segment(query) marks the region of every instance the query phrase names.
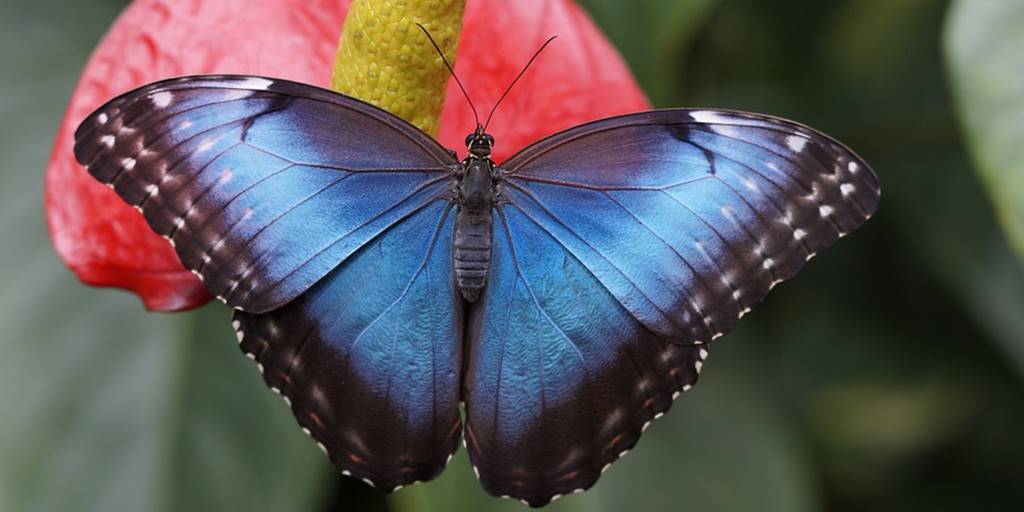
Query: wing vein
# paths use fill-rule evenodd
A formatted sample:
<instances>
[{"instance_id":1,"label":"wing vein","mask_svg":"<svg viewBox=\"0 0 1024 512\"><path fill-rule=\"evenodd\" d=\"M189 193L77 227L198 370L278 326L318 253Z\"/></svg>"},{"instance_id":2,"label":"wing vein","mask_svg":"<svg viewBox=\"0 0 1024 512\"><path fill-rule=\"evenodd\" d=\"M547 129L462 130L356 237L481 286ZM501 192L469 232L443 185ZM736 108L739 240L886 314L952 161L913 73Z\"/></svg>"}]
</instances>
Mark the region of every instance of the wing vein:
<instances>
[{"instance_id":1,"label":"wing vein","mask_svg":"<svg viewBox=\"0 0 1024 512\"><path fill-rule=\"evenodd\" d=\"M389 213L400 205L428 187L444 179L448 179L446 175L426 181L405 196L363 223L344 234L336 238L327 245L295 266L293 269L265 290L268 293L273 290L288 278L308 263L318 256L331 248L339 242L353 233ZM421 204L416 206L402 218L396 220L384 228L385 229L395 224L401 220L417 212L431 202L445 197L445 193L443 191L426 200Z\"/></svg>"},{"instance_id":2,"label":"wing vein","mask_svg":"<svg viewBox=\"0 0 1024 512\"><path fill-rule=\"evenodd\" d=\"M723 154L716 154L716 156L723 158L736 164L746 169L750 172L760 177L778 189L785 198L789 199L790 204L798 208L800 207L792 198L786 188L751 166L745 163ZM785 209L780 206L773 197L762 192L758 188L757 193L766 199L776 210L781 215L785 215ZM799 241L808 255L812 252L803 239ZM689 143L701 149L706 149L699 144L690 140ZM795 230L791 224L787 223L787 225L790 229L792 235ZM742 194L736 193L742 197ZM746 198L742 199L746 202Z\"/></svg>"},{"instance_id":3,"label":"wing vein","mask_svg":"<svg viewBox=\"0 0 1024 512\"><path fill-rule=\"evenodd\" d=\"M508 182L510 186L522 192L534 202L546 213L553 218L556 222L598 255L626 280L636 291L676 328L681 327L657 305L646 292L641 289L628 275L605 255L563 221L529 191L514 182ZM569 249L546 227L523 208L516 205L514 200L510 199L510 203L525 215L535 224L546 232L560 245L567 250ZM583 265L593 276L607 288L604 282L590 269L585 265Z\"/></svg>"},{"instance_id":4,"label":"wing vein","mask_svg":"<svg viewBox=\"0 0 1024 512\"><path fill-rule=\"evenodd\" d=\"M226 212L228 208L240 197L266 181L296 166L289 163L283 167L270 173L265 176L246 186L228 200L225 203L221 209L222 212ZM233 231L238 224L246 220L244 215L234 221L219 234L217 238L206 250L215 250L222 242L227 234ZM201 231L214 220L215 216L211 215L207 220L198 227L197 231ZM207 262L203 261L203 263L194 270L201 272Z\"/></svg>"},{"instance_id":5,"label":"wing vein","mask_svg":"<svg viewBox=\"0 0 1024 512\"><path fill-rule=\"evenodd\" d=\"M667 241L645 222L637 216L623 204L605 191L604 195L615 204L624 212L638 223L665 246L669 248L677 257L693 274L705 289L710 292L711 288L703 277L680 252ZM705 315L694 299L692 293L687 293L684 304L705 323L707 328L711 330L710 335L720 331L715 327L709 315Z\"/></svg>"},{"instance_id":6,"label":"wing vein","mask_svg":"<svg viewBox=\"0 0 1024 512\"><path fill-rule=\"evenodd\" d=\"M274 225L283 218L287 216L295 210L327 190L351 176L353 174L343 174L336 178L332 181L307 195L296 203L274 217L264 224L241 246L236 249L235 253L231 259L224 262L220 265L228 265L235 261L238 257L248 252L245 250L267 229ZM251 268L261 261L266 252L252 259L252 261L238 272L231 277L238 284L240 277L247 274ZM225 295L225 298L232 293L235 289L233 286Z\"/></svg>"},{"instance_id":7,"label":"wing vein","mask_svg":"<svg viewBox=\"0 0 1024 512\"><path fill-rule=\"evenodd\" d=\"M350 347L349 351L353 353L367 331L404 299L413 286L416 280L429 263L434 247L439 237L442 228L454 204L450 203L446 207L435 229L426 251L425 257L397 299L394 301L361 330Z\"/></svg>"},{"instance_id":8,"label":"wing vein","mask_svg":"<svg viewBox=\"0 0 1024 512\"><path fill-rule=\"evenodd\" d=\"M293 163L299 166L341 171L353 173L419 173L438 172L451 173L450 169L444 166L419 168L415 167L375 168L348 168L340 166L311 162L296 161L291 158L259 146L249 141L243 141L248 147L276 158Z\"/></svg>"},{"instance_id":9,"label":"wing vein","mask_svg":"<svg viewBox=\"0 0 1024 512\"><path fill-rule=\"evenodd\" d=\"M503 209L499 208L497 210L502 221L508 240L513 259L513 263L518 277L523 282L524 286L536 308L544 317L547 322L556 329L562 338L569 343L585 367L585 358L577 345L554 321L547 313L537 298L531 286L527 280L521 269L519 257L515 248L515 243Z\"/></svg>"},{"instance_id":10,"label":"wing vein","mask_svg":"<svg viewBox=\"0 0 1024 512\"><path fill-rule=\"evenodd\" d=\"M179 148L184 144L189 142L200 136L219 129L239 123L244 123L246 119L237 119L218 124L204 129L174 144L158 155L160 159ZM187 159L193 153L184 153L180 158L169 165L166 172L170 172ZM165 133L148 144L141 147L131 158L138 159L142 152L153 146L153 144L162 139ZM126 169L123 164L111 180L105 182L115 186L117 181L122 176ZM189 177L189 183L194 178L194 174ZM91 168L92 162L86 167Z\"/></svg>"},{"instance_id":11,"label":"wing vein","mask_svg":"<svg viewBox=\"0 0 1024 512\"><path fill-rule=\"evenodd\" d=\"M176 112L172 112L166 116L155 121L141 128L135 127L130 128L133 132L146 131L161 123L180 115L211 106L219 106L228 103L243 100L247 98L237 98L233 99L208 103L195 106ZM95 159L99 157L103 151L100 147L91 157L87 159L89 163L79 162L87 166L91 165ZM99 125L90 128L89 132L82 133L75 137L76 143L84 140L90 132L95 130ZM128 128L128 124L123 121L125 113L122 109L113 119L122 118L123 127ZM159 134L153 141L159 140L172 131L173 127ZM138 152L134 156L138 157Z\"/></svg>"},{"instance_id":12,"label":"wing vein","mask_svg":"<svg viewBox=\"0 0 1024 512\"><path fill-rule=\"evenodd\" d=\"M533 176L513 176L508 179L514 179L522 181L532 182L597 191L660 191L708 179L712 176L702 176L698 178L688 180L684 180L661 186L610 186L590 185L585 183L537 177Z\"/></svg>"}]
</instances>

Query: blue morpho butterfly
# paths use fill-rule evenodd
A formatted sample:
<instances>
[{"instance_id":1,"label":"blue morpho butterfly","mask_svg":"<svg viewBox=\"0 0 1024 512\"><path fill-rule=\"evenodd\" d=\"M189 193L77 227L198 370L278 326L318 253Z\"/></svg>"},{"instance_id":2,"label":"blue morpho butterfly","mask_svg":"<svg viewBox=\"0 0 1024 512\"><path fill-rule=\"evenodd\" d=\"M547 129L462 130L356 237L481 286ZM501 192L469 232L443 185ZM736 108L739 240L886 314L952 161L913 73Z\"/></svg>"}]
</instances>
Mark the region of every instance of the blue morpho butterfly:
<instances>
[{"instance_id":1,"label":"blue morpho butterfly","mask_svg":"<svg viewBox=\"0 0 1024 512\"><path fill-rule=\"evenodd\" d=\"M431 137L396 116L354 98L300 83L252 76L194 76L157 82L120 96L91 114L76 131L75 156L92 174L141 211L152 228L172 242L181 260L219 298L235 309L232 322L243 351L256 362L267 384L286 398L304 432L314 438L341 471L387 491L438 476L463 438L475 471L488 493L519 498L533 507L592 486L608 466L635 445L643 430L696 382L711 341L725 333L778 283L793 276L810 258L862 224L878 208L879 182L864 161L836 140L807 127L773 117L732 111L669 109L626 115L584 124L543 139L497 165L489 159L493 139L480 124L466 140L470 156L460 161Z\"/></svg>"}]
</instances>

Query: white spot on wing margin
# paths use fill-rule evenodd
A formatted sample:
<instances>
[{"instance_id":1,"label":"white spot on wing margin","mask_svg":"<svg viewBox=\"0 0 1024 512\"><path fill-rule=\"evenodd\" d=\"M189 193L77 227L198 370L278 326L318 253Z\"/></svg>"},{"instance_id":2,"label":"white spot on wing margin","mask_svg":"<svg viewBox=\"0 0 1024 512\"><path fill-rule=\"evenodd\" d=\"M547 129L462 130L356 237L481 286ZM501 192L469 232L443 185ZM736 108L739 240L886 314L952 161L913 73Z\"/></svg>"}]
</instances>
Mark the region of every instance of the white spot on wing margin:
<instances>
[{"instance_id":1,"label":"white spot on wing margin","mask_svg":"<svg viewBox=\"0 0 1024 512\"><path fill-rule=\"evenodd\" d=\"M802 136L794 135L790 135L786 137L786 143L789 148L795 152L799 153L804 151L806 147L808 140Z\"/></svg>"},{"instance_id":2,"label":"white spot on wing margin","mask_svg":"<svg viewBox=\"0 0 1024 512\"><path fill-rule=\"evenodd\" d=\"M720 113L712 111L701 110L699 111L693 111L689 113L690 117L695 121L702 123L715 124L723 124L732 122L730 118Z\"/></svg>"},{"instance_id":3,"label":"white spot on wing margin","mask_svg":"<svg viewBox=\"0 0 1024 512\"><path fill-rule=\"evenodd\" d=\"M247 77L238 81L238 85L245 89L266 90L273 84L272 80L259 77Z\"/></svg>"},{"instance_id":4,"label":"white spot on wing margin","mask_svg":"<svg viewBox=\"0 0 1024 512\"><path fill-rule=\"evenodd\" d=\"M152 94L151 99L154 105L159 108L164 108L168 106L172 103L173 98L173 94L169 91L162 91Z\"/></svg>"}]
</instances>

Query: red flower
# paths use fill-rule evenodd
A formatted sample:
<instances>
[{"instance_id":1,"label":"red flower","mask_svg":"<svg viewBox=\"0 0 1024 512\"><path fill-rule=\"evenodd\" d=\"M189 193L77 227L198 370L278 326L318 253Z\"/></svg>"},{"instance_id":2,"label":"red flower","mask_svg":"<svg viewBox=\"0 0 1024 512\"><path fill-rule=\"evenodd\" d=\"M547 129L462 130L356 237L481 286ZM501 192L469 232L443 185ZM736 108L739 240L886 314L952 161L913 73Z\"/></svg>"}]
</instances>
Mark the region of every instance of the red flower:
<instances>
[{"instance_id":1,"label":"red flower","mask_svg":"<svg viewBox=\"0 0 1024 512\"><path fill-rule=\"evenodd\" d=\"M182 267L171 247L149 229L140 215L86 173L72 155L73 131L84 117L113 96L149 82L176 75L215 73L254 74L286 78L327 87L335 49L349 1L345 0L267 0L259 2L136 0L122 13L87 63L62 123L47 170L45 203L50 234L59 255L85 284L125 288L139 294L148 310L173 311L198 307L211 299L200 281ZM559 36L505 100L489 128L497 141L495 156L499 162L520 148L548 134L589 120L648 108L647 101L617 53L578 6L569 0L555 0L543 3L478 0L467 4L456 69L478 107L486 112L530 56L550 34ZM438 138L444 146L462 150L464 137L473 127L472 115L460 92L450 83Z\"/></svg>"}]
</instances>

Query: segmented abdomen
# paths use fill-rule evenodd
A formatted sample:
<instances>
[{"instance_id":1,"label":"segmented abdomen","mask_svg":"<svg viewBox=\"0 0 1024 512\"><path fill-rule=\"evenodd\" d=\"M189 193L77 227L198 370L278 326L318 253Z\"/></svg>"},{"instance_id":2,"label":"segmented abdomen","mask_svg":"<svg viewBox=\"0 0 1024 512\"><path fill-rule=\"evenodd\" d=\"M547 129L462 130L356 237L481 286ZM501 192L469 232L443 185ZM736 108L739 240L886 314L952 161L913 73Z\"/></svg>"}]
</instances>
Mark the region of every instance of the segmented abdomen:
<instances>
[{"instance_id":1,"label":"segmented abdomen","mask_svg":"<svg viewBox=\"0 0 1024 512\"><path fill-rule=\"evenodd\" d=\"M486 284L491 254L492 216L489 209L479 213L471 213L464 207L459 210L456 219L454 245L454 262L456 283L459 290L464 299L471 302L476 301Z\"/></svg>"}]
</instances>

